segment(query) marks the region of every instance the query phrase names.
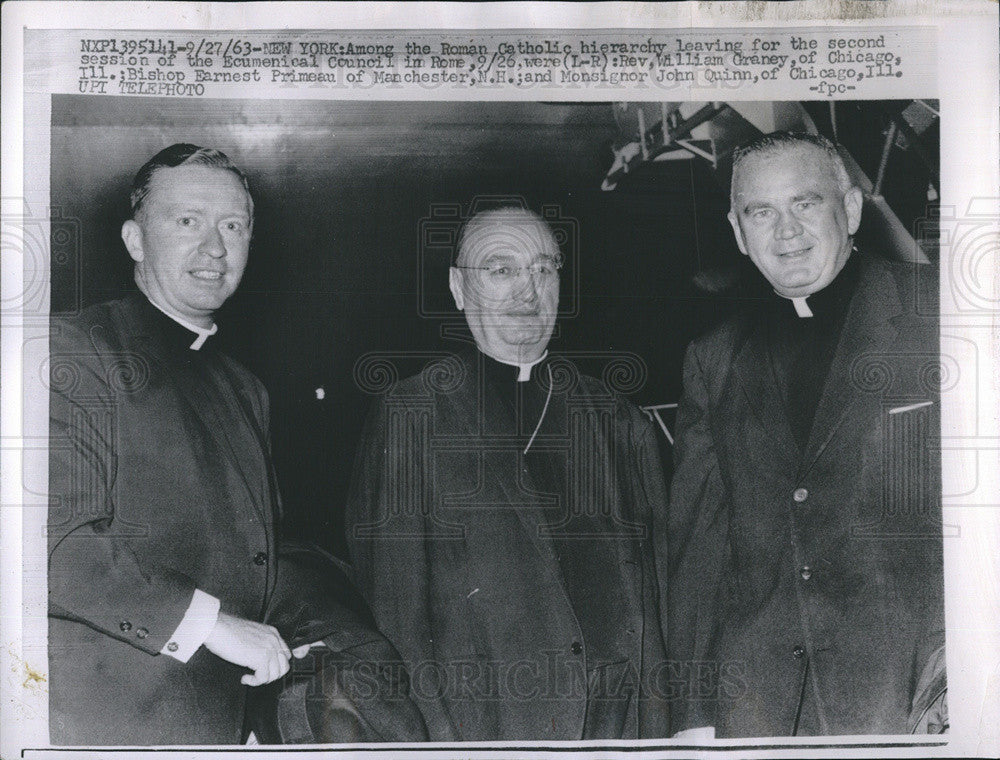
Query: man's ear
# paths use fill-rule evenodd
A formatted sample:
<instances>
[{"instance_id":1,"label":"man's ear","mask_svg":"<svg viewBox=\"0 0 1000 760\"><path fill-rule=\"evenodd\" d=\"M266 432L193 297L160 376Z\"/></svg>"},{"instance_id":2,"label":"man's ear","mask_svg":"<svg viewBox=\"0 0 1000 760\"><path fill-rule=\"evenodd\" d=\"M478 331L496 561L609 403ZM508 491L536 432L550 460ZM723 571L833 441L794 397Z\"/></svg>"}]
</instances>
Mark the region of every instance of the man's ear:
<instances>
[{"instance_id":1,"label":"man's ear","mask_svg":"<svg viewBox=\"0 0 1000 760\"><path fill-rule=\"evenodd\" d=\"M859 227L863 204L863 192L858 186L853 186L845 193L844 200L844 206L847 217L849 234L853 236Z\"/></svg>"},{"instance_id":2,"label":"man's ear","mask_svg":"<svg viewBox=\"0 0 1000 760\"><path fill-rule=\"evenodd\" d=\"M455 267L450 267L449 272L449 287L458 310L464 310L464 281L463 272L459 269Z\"/></svg>"},{"instance_id":3,"label":"man's ear","mask_svg":"<svg viewBox=\"0 0 1000 760\"><path fill-rule=\"evenodd\" d=\"M727 215L727 218L733 230L737 245L742 254L747 255L747 251L742 234L738 219L734 211L730 210Z\"/></svg>"},{"instance_id":4,"label":"man's ear","mask_svg":"<svg viewBox=\"0 0 1000 760\"><path fill-rule=\"evenodd\" d=\"M131 219L124 222L121 231L121 236L131 258L137 263L143 261L144 254L141 229L137 222Z\"/></svg>"}]
</instances>

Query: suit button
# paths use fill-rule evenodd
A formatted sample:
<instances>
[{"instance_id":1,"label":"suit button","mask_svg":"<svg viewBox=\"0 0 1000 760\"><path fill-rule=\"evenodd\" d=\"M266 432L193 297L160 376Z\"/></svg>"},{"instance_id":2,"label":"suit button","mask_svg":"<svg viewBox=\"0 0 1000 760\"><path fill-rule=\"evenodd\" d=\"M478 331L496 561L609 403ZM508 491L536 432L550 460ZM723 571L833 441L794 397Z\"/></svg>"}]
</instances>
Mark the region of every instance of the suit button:
<instances>
[{"instance_id":1,"label":"suit button","mask_svg":"<svg viewBox=\"0 0 1000 760\"><path fill-rule=\"evenodd\" d=\"M793 493L792 497L795 502L800 503L805 502L809 495L809 491L805 488L797 488Z\"/></svg>"},{"instance_id":2,"label":"suit button","mask_svg":"<svg viewBox=\"0 0 1000 760\"><path fill-rule=\"evenodd\" d=\"M135 635L140 639L145 639L148 635L148 630L142 627L136 629Z\"/></svg>"},{"instance_id":3,"label":"suit button","mask_svg":"<svg viewBox=\"0 0 1000 760\"><path fill-rule=\"evenodd\" d=\"M267 554L264 552L259 552L254 555L253 560L254 564L260 566L264 566L267 562Z\"/></svg>"},{"instance_id":4,"label":"suit button","mask_svg":"<svg viewBox=\"0 0 1000 760\"><path fill-rule=\"evenodd\" d=\"M575 655L579 655L583 650L582 643L573 641L570 648L572 653Z\"/></svg>"},{"instance_id":5,"label":"suit button","mask_svg":"<svg viewBox=\"0 0 1000 760\"><path fill-rule=\"evenodd\" d=\"M120 630L123 632L127 632L131 630L132 626L131 622L127 621L122 621L119 626Z\"/></svg>"},{"instance_id":6,"label":"suit button","mask_svg":"<svg viewBox=\"0 0 1000 760\"><path fill-rule=\"evenodd\" d=\"M176 642L171 641L167 643L166 647L167 651L172 652L176 652L179 648Z\"/></svg>"},{"instance_id":7,"label":"suit button","mask_svg":"<svg viewBox=\"0 0 1000 760\"><path fill-rule=\"evenodd\" d=\"M800 659L804 656L805 652L804 648L800 646L795 646L792 651L793 658Z\"/></svg>"},{"instance_id":8,"label":"suit button","mask_svg":"<svg viewBox=\"0 0 1000 760\"><path fill-rule=\"evenodd\" d=\"M800 575L803 580L809 580L812 574L812 569L808 566L803 566L800 570Z\"/></svg>"}]
</instances>

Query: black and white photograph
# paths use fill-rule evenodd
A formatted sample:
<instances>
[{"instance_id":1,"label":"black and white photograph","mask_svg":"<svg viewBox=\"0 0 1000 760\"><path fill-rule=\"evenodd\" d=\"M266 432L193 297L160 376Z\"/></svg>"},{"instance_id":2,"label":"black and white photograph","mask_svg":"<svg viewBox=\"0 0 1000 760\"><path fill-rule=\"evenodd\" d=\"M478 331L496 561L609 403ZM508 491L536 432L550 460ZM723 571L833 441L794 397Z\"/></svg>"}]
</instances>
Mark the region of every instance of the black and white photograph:
<instances>
[{"instance_id":1,"label":"black and white photograph","mask_svg":"<svg viewBox=\"0 0 1000 760\"><path fill-rule=\"evenodd\" d=\"M945 90L957 77L909 62L941 43L917 28L841 29L820 21L747 30L564 30L383 33L355 18L358 31L270 32L264 16L255 31L134 34L44 31L26 37L22 204L12 218L5 185L4 246L19 245L24 291L4 314L4 354L20 361L20 648L8 652L17 686L32 695L18 711L22 758L131 754L156 747L190 751L414 753L437 757L757 755L988 756L996 743L995 685L996 589L984 572L996 538L995 437L982 415L995 407L996 198L955 192L954 142L970 138ZM976 169L995 184L996 163ZM51 71L31 63L51 54Z\"/></svg>"}]
</instances>

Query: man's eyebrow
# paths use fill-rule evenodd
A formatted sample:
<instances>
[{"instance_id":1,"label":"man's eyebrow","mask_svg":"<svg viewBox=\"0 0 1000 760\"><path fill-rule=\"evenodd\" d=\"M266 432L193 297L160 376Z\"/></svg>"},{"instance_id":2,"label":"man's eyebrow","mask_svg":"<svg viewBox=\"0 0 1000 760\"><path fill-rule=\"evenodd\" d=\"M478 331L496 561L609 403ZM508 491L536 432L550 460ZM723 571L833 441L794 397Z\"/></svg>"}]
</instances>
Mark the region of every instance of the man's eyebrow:
<instances>
[{"instance_id":1,"label":"man's eyebrow","mask_svg":"<svg viewBox=\"0 0 1000 760\"><path fill-rule=\"evenodd\" d=\"M508 253L500 252L496 252L488 255L482 261L483 264L494 262L505 263L516 263L518 260L518 255L513 252ZM554 262L559 260L559 254L553 254L542 252L536 253L528 253L529 259L536 262Z\"/></svg>"},{"instance_id":2,"label":"man's eyebrow","mask_svg":"<svg viewBox=\"0 0 1000 760\"><path fill-rule=\"evenodd\" d=\"M207 212L206 208L198 206L192 206L182 202L180 203L165 205L165 209L167 213L205 214ZM223 214L222 218L242 218L249 219L251 214L246 210L241 210Z\"/></svg>"},{"instance_id":3,"label":"man's eyebrow","mask_svg":"<svg viewBox=\"0 0 1000 760\"><path fill-rule=\"evenodd\" d=\"M820 193L815 191L808 191L792 197L792 202L799 202L805 200L823 200L824 196Z\"/></svg>"},{"instance_id":4,"label":"man's eyebrow","mask_svg":"<svg viewBox=\"0 0 1000 760\"><path fill-rule=\"evenodd\" d=\"M772 207L771 203L764 201L755 201L753 202L748 202L742 207L741 212L745 214L758 209Z\"/></svg>"},{"instance_id":5,"label":"man's eyebrow","mask_svg":"<svg viewBox=\"0 0 1000 760\"><path fill-rule=\"evenodd\" d=\"M179 213L202 214L206 213L206 207L194 205L184 201L168 204L164 204L163 208L168 212L173 213Z\"/></svg>"},{"instance_id":6,"label":"man's eyebrow","mask_svg":"<svg viewBox=\"0 0 1000 760\"><path fill-rule=\"evenodd\" d=\"M175 202L177 203L162 204L165 209L173 212L177 211L196 212L204 211L197 206L192 206L185 202Z\"/></svg>"},{"instance_id":7,"label":"man's eyebrow","mask_svg":"<svg viewBox=\"0 0 1000 760\"><path fill-rule=\"evenodd\" d=\"M485 265L493 263L506 263L516 261L516 256L512 253L503 253L495 252L488 255L481 260L481 265Z\"/></svg>"},{"instance_id":8,"label":"man's eyebrow","mask_svg":"<svg viewBox=\"0 0 1000 760\"><path fill-rule=\"evenodd\" d=\"M796 203L804 201L820 201L824 200L824 196L820 193L816 191L809 191L795 195L790 199L792 203ZM752 201L744 205L741 209L741 213L745 214L760 209L773 207L772 203L768 201Z\"/></svg>"}]
</instances>

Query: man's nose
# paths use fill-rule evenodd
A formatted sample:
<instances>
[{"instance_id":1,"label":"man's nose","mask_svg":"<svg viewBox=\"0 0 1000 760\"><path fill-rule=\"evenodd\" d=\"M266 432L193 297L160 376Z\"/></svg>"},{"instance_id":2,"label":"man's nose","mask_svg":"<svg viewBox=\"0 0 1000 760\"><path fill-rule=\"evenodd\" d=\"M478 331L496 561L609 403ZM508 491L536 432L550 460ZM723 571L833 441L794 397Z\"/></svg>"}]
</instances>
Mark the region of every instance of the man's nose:
<instances>
[{"instance_id":1,"label":"man's nose","mask_svg":"<svg viewBox=\"0 0 1000 760\"><path fill-rule=\"evenodd\" d=\"M226 254L226 249L224 240L218 228L213 226L206 231L199 247L200 251L215 258L221 257Z\"/></svg>"},{"instance_id":2,"label":"man's nose","mask_svg":"<svg viewBox=\"0 0 1000 760\"><path fill-rule=\"evenodd\" d=\"M790 212L787 211L780 214L775 231L777 239L790 239L802 234L803 228L795 216Z\"/></svg>"},{"instance_id":3,"label":"man's nose","mask_svg":"<svg viewBox=\"0 0 1000 760\"><path fill-rule=\"evenodd\" d=\"M520 299L528 303L537 300L538 296L540 273L533 272L529 267L521 270L518 284L516 294Z\"/></svg>"}]
</instances>

